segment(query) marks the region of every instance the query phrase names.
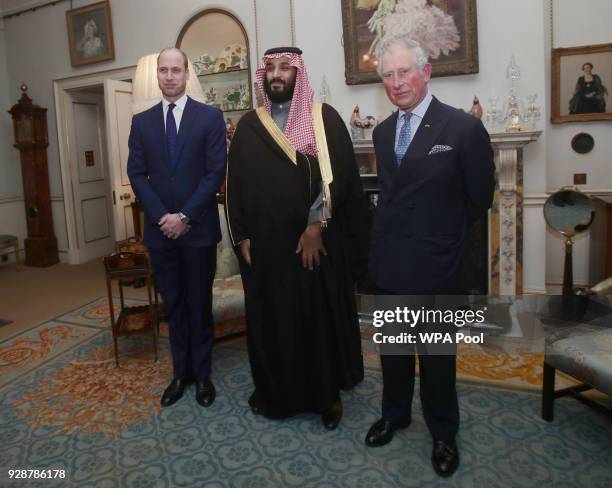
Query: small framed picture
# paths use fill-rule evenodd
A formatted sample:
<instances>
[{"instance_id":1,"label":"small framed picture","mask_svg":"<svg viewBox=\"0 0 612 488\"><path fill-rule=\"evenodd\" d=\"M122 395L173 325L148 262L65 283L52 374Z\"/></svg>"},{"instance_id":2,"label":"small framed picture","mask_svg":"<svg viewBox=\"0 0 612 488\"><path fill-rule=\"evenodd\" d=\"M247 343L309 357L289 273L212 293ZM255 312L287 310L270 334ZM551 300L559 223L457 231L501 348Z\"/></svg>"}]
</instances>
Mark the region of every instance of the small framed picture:
<instances>
[{"instance_id":1,"label":"small framed picture","mask_svg":"<svg viewBox=\"0 0 612 488\"><path fill-rule=\"evenodd\" d=\"M105 0L72 10L66 12L70 57L72 66L81 66L115 59L111 14L109 2Z\"/></svg>"},{"instance_id":2,"label":"small framed picture","mask_svg":"<svg viewBox=\"0 0 612 488\"><path fill-rule=\"evenodd\" d=\"M612 44L602 44L597 45L552 49L552 82L551 123L557 123L579 121L612 120L612 108L609 98L609 92L612 88Z\"/></svg>"}]
</instances>

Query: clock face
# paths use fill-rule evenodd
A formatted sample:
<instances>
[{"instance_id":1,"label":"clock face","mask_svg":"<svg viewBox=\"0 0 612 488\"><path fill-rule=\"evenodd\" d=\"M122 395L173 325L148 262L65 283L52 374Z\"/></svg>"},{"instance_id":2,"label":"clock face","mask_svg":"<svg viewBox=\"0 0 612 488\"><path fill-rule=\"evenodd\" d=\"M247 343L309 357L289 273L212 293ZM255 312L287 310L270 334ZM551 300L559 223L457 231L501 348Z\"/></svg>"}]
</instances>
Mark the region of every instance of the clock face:
<instances>
[{"instance_id":1,"label":"clock face","mask_svg":"<svg viewBox=\"0 0 612 488\"><path fill-rule=\"evenodd\" d=\"M35 142L34 135L34 127L33 121L31 117L24 113L17 119L16 124L16 133L17 143L26 143Z\"/></svg>"}]
</instances>

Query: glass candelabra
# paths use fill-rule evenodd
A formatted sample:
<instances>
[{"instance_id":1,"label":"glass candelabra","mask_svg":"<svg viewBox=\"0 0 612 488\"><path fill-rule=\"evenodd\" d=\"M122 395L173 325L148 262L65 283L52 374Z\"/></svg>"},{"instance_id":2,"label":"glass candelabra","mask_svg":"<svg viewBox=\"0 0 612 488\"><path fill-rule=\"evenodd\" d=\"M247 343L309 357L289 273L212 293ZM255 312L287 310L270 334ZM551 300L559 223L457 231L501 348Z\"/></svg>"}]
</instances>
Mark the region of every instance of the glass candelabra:
<instances>
[{"instance_id":1,"label":"glass candelabra","mask_svg":"<svg viewBox=\"0 0 612 488\"><path fill-rule=\"evenodd\" d=\"M517 95L517 89L521 75L520 68L516 62L513 55L506 70L506 78L510 79L510 90L502 109L498 108L499 97L493 96L488 99L489 105L486 111L485 120L491 132L495 132L498 126L502 126L506 132L517 132L523 130L523 124L528 124L530 130L534 130L537 122L541 117L541 112L540 107L536 105L537 95L536 93L527 96L527 106L525 109L525 104Z\"/></svg>"}]
</instances>

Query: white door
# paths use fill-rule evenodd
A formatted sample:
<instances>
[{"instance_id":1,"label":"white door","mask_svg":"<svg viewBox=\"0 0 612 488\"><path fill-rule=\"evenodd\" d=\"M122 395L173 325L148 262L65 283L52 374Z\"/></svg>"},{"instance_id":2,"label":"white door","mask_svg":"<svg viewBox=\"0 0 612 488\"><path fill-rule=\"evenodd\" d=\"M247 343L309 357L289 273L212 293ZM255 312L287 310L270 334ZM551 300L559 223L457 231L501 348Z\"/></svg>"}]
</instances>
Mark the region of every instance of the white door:
<instances>
[{"instance_id":1,"label":"white door","mask_svg":"<svg viewBox=\"0 0 612 488\"><path fill-rule=\"evenodd\" d=\"M110 176L110 186L113 197L114 209L113 216L115 240L119 241L135 235L134 230L131 203L135 201L135 197L127 175L128 141L131 126L132 112L132 83L108 79L104 83L104 93L107 116L107 134Z\"/></svg>"},{"instance_id":2,"label":"white door","mask_svg":"<svg viewBox=\"0 0 612 488\"><path fill-rule=\"evenodd\" d=\"M69 155L78 253L78 261L82 263L107 254L113 251L114 243L111 209L112 207L107 178L108 171L106 157L104 100L101 94L80 92L67 92L66 120L69 137Z\"/></svg>"}]
</instances>

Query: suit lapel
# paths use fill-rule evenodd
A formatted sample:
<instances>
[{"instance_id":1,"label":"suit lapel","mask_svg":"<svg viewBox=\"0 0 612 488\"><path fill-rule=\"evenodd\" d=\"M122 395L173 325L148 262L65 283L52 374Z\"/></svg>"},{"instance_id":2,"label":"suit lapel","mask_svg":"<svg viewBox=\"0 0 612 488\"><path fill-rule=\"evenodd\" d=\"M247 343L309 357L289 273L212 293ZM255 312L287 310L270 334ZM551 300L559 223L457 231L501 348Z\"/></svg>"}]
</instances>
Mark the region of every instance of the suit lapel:
<instances>
[{"instance_id":1,"label":"suit lapel","mask_svg":"<svg viewBox=\"0 0 612 488\"><path fill-rule=\"evenodd\" d=\"M381 128L381 139L380 143L383 150L383 161L387 163L389 170L395 172L398 168L396 163L395 148L395 141L398 111L395 111L392 116L388 117Z\"/></svg>"},{"instance_id":2,"label":"suit lapel","mask_svg":"<svg viewBox=\"0 0 612 488\"><path fill-rule=\"evenodd\" d=\"M181 119L179 130L177 136L177 163L174 172L181 165L181 154L186 142L189 138L189 134L193 129L196 112L192 99L188 97Z\"/></svg>"},{"instance_id":3,"label":"suit lapel","mask_svg":"<svg viewBox=\"0 0 612 488\"><path fill-rule=\"evenodd\" d=\"M429 151L447 123L444 112L436 98L433 98L414 136L402 161L402 166L405 161L415 160L423 158L427 156Z\"/></svg>"}]
</instances>

